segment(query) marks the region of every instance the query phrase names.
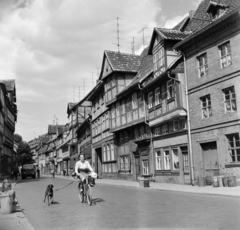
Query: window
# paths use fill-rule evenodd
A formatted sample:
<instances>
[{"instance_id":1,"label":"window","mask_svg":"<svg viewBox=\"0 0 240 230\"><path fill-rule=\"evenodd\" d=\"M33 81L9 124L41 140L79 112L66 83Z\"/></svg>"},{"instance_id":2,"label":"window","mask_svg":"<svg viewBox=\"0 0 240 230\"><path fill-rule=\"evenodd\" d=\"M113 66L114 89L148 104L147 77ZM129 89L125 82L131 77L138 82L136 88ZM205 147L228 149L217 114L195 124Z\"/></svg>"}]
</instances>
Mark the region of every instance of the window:
<instances>
[{"instance_id":1,"label":"window","mask_svg":"<svg viewBox=\"0 0 240 230\"><path fill-rule=\"evenodd\" d=\"M132 109L137 109L137 93L133 93L135 94L132 94Z\"/></svg>"},{"instance_id":2,"label":"window","mask_svg":"<svg viewBox=\"0 0 240 230\"><path fill-rule=\"evenodd\" d=\"M212 116L211 103L210 95L208 95L206 96L201 98L202 108L202 118L207 118L211 116Z\"/></svg>"},{"instance_id":3,"label":"window","mask_svg":"<svg viewBox=\"0 0 240 230\"><path fill-rule=\"evenodd\" d=\"M142 163L142 174L145 175L149 175L149 160L143 160Z\"/></svg>"},{"instance_id":4,"label":"window","mask_svg":"<svg viewBox=\"0 0 240 230\"><path fill-rule=\"evenodd\" d=\"M173 80L169 80L168 82L167 80L167 99L170 99L174 97L174 86L173 82L174 84Z\"/></svg>"},{"instance_id":5,"label":"window","mask_svg":"<svg viewBox=\"0 0 240 230\"><path fill-rule=\"evenodd\" d=\"M138 127L135 127L134 130L134 135L135 139L138 139L139 137L139 131Z\"/></svg>"},{"instance_id":6,"label":"window","mask_svg":"<svg viewBox=\"0 0 240 230\"><path fill-rule=\"evenodd\" d=\"M163 124L162 127L162 133L164 134L168 133L168 124L166 123L167 124Z\"/></svg>"},{"instance_id":7,"label":"window","mask_svg":"<svg viewBox=\"0 0 240 230\"><path fill-rule=\"evenodd\" d=\"M220 46L219 45L220 58L220 62L221 68L224 68L230 65L231 65L232 61L231 60L231 55L230 42L228 42L224 44Z\"/></svg>"},{"instance_id":8,"label":"window","mask_svg":"<svg viewBox=\"0 0 240 230\"><path fill-rule=\"evenodd\" d=\"M175 130L173 131L178 131L179 129L179 121L178 120L174 120L174 124L173 122L174 126L173 129Z\"/></svg>"},{"instance_id":9,"label":"window","mask_svg":"<svg viewBox=\"0 0 240 230\"><path fill-rule=\"evenodd\" d=\"M105 115L103 115L102 118L102 131L106 130L105 129Z\"/></svg>"},{"instance_id":10,"label":"window","mask_svg":"<svg viewBox=\"0 0 240 230\"><path fill-rule=\"evenodd\" d=\"M162 151L158 150L156 152L155 150L156 158L156 170L161 170L162 168L162 163L161 152Z\"/></svg>"},{"instance_id":11,"label":"window","mask_svg":"<svg viewBox=\"0 0 240 230\"><path fill-rule=\"evenodd\" d=\"M107 112L105 115L105 123L106 129L109 128L109 117Z\"/></svg>"},{"instance_id":12,"label":"window","mask_svg":"<svg viewBox=\"0 0 240 230\"><path fill-rule=\"evenodd\" d=\"M231 162L239 162L240 160L240 145L239 134L237 133L238 134L227 135L228 141L228 151L231 158Z\"/></svg>"},{"instance_id":13,"label":"window","mask_svg":"<svg viewBox=\"0 0 240 230\"><path fill-rule=\"evenodd\" d=\"M173 170L179 170L179 160L178 149L176 148L177 149L172 149L172 156Z\"/></svg>"},{"instance_id":14,"label":"window","mask_svg":"<svg viewBox=\"0 0 240 230\"><path fill-rule=\"evenodd\" d=\"M184 172L189 172L189 163L188 150L187 146L183 146L182 148L181 146L181 150L183 157L183 162Z\"/></svg>"},{"instance_id":15,"label":"window","mask_svg":"<svg viewBox=\"0 0 240 230\"><path fill-rule=\"evenodd\" d=\"M166 170L170 170L170 157L169 150L164 150L164 169Z\"/></svg>"},{"instance_id":16,"label":"window","mask_svg":"<svg viewBox=\"0 0 240 230\"><path fill-rule=\"evenodd\" d=\"M197 58L198 60L198 65L199 77L202 77L207 75L208 70L207 55L205 52L204 54L203 54Z\"/></svg>"},{"instance_id":17,"label":"window","mask_svg":"<svg viewBox=\"0 0 240 230\"><path fill-rule=\"evenodd\" d=\"M179 129L186 129L186 118L182 118L180 119L179 120Z\"/></svg>"},{"instance_id":18,"label":"window","mask_svg":"<svg viewBox=\"0 0 240 230\"><path fill-rule=\"evenodd\" d=\"M111 160L110 144L109 146L109 144L105 145L107 146L107 156L106 160L109 161Z\"/></svg>"},{"instance_id":19,"label":"window","mask_svg":"<svg viewBox=\"0 0 240 230\"><path fill-rule=\"evenodd\" d=\"M151 91L148 95L148 108L152 108L153 106L153 94Z\"/></svg>"},{"instance_id":20,"label":"window","mask_svg":"<svg viewBox=\"0 0 240 230\"><path fill-rule=\"evenodd\" d=\"M162 47L153 55L154 71L155 72L159 71L159 73L162 73L165 69L165 59L164 48Z\"/></svg>"},{"instance_id":21,"label":"window","mask_svg":"<svg viewBox=\"0 0 240 230\"><path fill-rule=\"evenodd\" d=\"M106 148L106 146L103 146L103 161L107 161Z\"/></svg>"},{"instance_id":22,"label":"window","mask_svg":"<svg viewBox=\"0 0 240 230\"><path fill-rule=\"evenodd\" d=\"M115 106L113 106L112 109L112 128L115 128L116 121L115 110Z\"/></svg>"},{"instance_id":23,"label":"window","mask_svg":"<svg viewBox=\"0 0 240 230\"><path fill-rule=\"evenodd\" d=\"M130 171L130 157L128 156L121 156L120 159L120 171Z\"/></svg>"},{"instance_id":24,"label":"window","mask_svg":"<svg viewBox=\"0 0 240 230\"><path fill-rule=\"evenodd\" d=\"M155 88L155 105L161 104L159 103L161 102L160 95L160 89L159 86L156 90Z\"/></svg>"},{"instance_id":25,"label":"window","mask_svg":"<svg viewBox=\"0 0 240 230\"><path fill-rule=\"evenodd\" d=\"M120 126L121 125L120 118L120 104L119 101L116 105L116 126Z\"/></svg>"},{"instance_id":26,"label":"window","mask_svg":"<svg viewBox=\"0 0 240 230\"><path fill-rule=\"evenodd\" d=\"M235 91L234 87L233 87L223 90L224 95L225 111L226 112L233 112L237 110L236 102L236 98Z\"/></svg>"},{"instance_id":27,"label":"window","mask_svg":"<svg viewBox=\"0 0 240 230\"><path fill-rule=\"evenodd\" d=\"M111 145L111 160L115 160L114 148L114 144L113 143L109 144Z\"/></svg>"}]
</instances>

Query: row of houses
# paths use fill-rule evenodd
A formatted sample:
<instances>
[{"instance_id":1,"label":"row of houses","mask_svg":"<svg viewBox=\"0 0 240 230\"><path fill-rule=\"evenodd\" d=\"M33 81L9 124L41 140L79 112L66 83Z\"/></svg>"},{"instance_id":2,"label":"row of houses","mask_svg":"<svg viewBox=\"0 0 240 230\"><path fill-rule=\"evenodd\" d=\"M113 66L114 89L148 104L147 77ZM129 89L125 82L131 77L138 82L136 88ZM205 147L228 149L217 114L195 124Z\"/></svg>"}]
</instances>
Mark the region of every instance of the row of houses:
<instances>
[{"instance_id":1,"label":"row of houses","mask_svg":"<svg viewBox=\"0 0 240 230\"><path fill-rule=\"evenodd\" d=\"M100 74L95 87L78 103L68 103L67 114L71 121L65 126L49 126L46 144L44 145L45 135L42 139L40 151L37 155L40 166L52 161L59 173L66 171L68 175L73 169L79 153L83 151L97 173L99 178L112 178L128 180L137 180L139 176L154 176L156 182L163 182L187 184L194 184L200 176L207 177L207 183L211 183L213 176L225 173L234 173L240 176L240 153L239 130L240 116L238 106L240 98L238 94L240 86L240 49L240 2L236 0L202 0L195 12L191 11L188 16L172 29L160 28L154 28L149 46L139 55L127 54L111 51L104 51Z\"/></svg>"},{"instance_id":2,"label":"row of houses","mask_svg":"<svg viewBox=\"0 0 240 230\"><path fill-rule=\"evenodd\" d=\"M16 149L17 147L14 141L15 124L17 120L17 116L16 95L15 80L0 80L0 174L10 174L17 166L17 158Z\"/></svg>"}]
</instances>

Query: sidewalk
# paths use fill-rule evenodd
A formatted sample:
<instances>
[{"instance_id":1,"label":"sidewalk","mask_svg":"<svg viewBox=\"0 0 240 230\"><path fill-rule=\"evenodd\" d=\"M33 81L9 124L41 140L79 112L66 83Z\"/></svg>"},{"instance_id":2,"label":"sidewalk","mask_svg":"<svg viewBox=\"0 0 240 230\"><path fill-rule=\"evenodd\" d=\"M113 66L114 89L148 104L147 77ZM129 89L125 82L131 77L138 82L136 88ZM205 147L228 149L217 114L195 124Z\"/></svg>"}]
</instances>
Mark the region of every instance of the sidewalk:
<instances>
[{"instance_id":1,"label":"sidewalk","mask_svg":"<svg viewBox=\"0 0 240 230\"><path fill-rule=\"evenodd\" d=\"M140 189L159 190L163 191L180 192L197 194L208 195L213 195L224 196L235 197L240 198L240 186L234 187L217 187L209 186L201 187L188 185L174 184L166 183L150 182L150 187L148 188L144 188L140 187L139 182L135 181L118 180L110 179L96 179L96 184L106 184L110 185L123 186L134 187ZM63 178L67 179L74 180L72 177L68 176L56 175L57 178ZM45 176L49 176L50 178L50 175L42 175Z\"/></svg>"},{"instance_id":2,"label":"sidewalk","mask_svg":"<svg viewBox=\"0 0 240 230\"><path fill-rule=\"evenodd\" d=\"M17 205L16 209L13 213L9 214L2 214L0 211L0 230L34 230L34 229L31 224L30 224L19 206ZM12 181L12 189L14 189L14 187L21 179L17 180L19 181L10 180ZM16 193L16 197L17 199L17 195Z\"/></svg>"}]
</instances>

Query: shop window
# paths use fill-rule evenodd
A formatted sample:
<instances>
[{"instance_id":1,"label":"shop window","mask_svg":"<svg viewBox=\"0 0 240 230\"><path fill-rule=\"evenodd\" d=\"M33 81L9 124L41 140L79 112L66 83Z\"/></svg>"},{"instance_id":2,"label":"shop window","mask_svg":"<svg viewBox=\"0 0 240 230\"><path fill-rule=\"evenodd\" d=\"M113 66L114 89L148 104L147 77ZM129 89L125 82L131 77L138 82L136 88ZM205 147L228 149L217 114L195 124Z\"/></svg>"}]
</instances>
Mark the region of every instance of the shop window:
<instances>
[{"instance_id":1,"label":"shop window","mask_svg":"<svg viewBox=\"0 0 240 230\"><path fill-rule=\"evenodd\" d=\"M178 149L177 148L175 149L176 148L172 149L172 158L173 170L179 170L179 158Z\"/></svg>"},{"instance_id":2,"label":"shop window","mask_svg":"<svg viewBox=\"0 0 240 230\"><path fill-rule=\"evenodd\" d=\"M115 160L114 146L114 144L112 143L110 144L111 148L111 160Z\"/></svg>"},{"instance_id":3,"label":"shop window","mask_svg":"<svg viewBox=\"0 0 240 230\"><path fill-rule=\"evenodd\" d=\"M163 151L164 155L164 169L166 170L170 170L170 155L169 150L165 150Z\"/></svg>"},{"instance_id":4,"label":"shop window","mask_svg":"<svg viewBox=\"0 0 240 230\"><path fill-rule=\"evenodd\" d=\"M142 160L142 174L145 175L149 175L149 160Z\"/></svg>"},{"instance_id":5,"label":"shop window","mask_svg":"<svg viewBox=\"0 0 240 230\"><path fill-rule=\"evenodd\" d=\"M105 160L110 161L111 160L111 156L110 145L109 144L105 145L107 146L107 159Z\"/></svg>"},{"instance_id":6,"label":"shop window","mask_svg":"<svg viewBox=\"0 0 240 230\"><path fill-rule=\"evenodd\" d=\"M239 134L237 133L235 134L227 135L228 143L228 151L231 158L231 162L239 162L240 160L240 145Z\"/></svg>"},{"instance_id":7,"label":"shop window","mask_svg":"<svg viewBox=\"0 0 240 230\"><path fill-rule=\"evenodd\" d=\"M230 66L232 63L231 53L230 42L228 42L224 44L220 46L219 45L220 61L221 68L224 68Z\"/></svg>"},{"instance_id":8,"label":"shop window","mask_svg":"<svg viewBox=\"0 0 240 230\"><path fill-rule=\"evenodd\" d=\"M205 118L210 118L208 117L212 116L211 100L210 95L206 95L208 96L205 96L201 98L202 112L202 116L203 120Z\"/></svg>"},{"instance_id":9,"label":"shop window","mask_svg":"<svg viewBox=\"0 0 240 230\"><path fill-rule=\"evenodd\" d=\"M237 109L236 102L236 98L235 91L234 87L229 87L231 88L225 89L223 90L224 96L225 112L235 112Z\"/></svg>"},{"instance_id":10,"label":"shop window","mask_svg":"<svg viewBox=\"0 0 240 230\"><path fill-rule=\"evenodd\" d=\"M205 52L204 54L203 54L198 57L197 56L198 64L198 68L199 76L200 78L207 75L208 70L207 55Z\"/></svg>"},{"instance_id":11,"label":"shop window","mask_svg":"<svg viewBox=\"0 0 240 230\"><path fill-rule=\"evenodd\" d=\"M156 160L156 170L162 170L162 161L161 154L161 150L157 150L156 152L155 150Z\"/></svg>"}]
</instances>

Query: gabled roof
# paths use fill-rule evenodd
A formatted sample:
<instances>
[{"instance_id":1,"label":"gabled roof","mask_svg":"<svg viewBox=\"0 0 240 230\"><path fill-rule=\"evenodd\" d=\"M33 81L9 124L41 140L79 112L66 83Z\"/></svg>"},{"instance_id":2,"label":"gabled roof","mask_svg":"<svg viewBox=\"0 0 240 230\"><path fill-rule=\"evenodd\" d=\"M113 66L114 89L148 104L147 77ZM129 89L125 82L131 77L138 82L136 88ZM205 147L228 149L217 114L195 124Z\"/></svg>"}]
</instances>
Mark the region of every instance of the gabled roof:
<instances>
[{"instance_id":1,"label":"gabled roof","mask_svg":"<svg viewBox=\"0 0 240 230\"><path fill-rule=\"evenodd\" d=\"M227 7L225 12L222 16L227 14L235 9L240 6L240 1L238 0L202 0L199 5L192 18L188 25L185 29L185 31L190 31L195 32L207 26L213 22L210 20L210 16L207 11L208 11L209 7L211 4L216 5Z\"/></svg>"},{"instance_id":2,"label":"gabled roof","mask_svg":"<svg viewBox=\"0 0 240 230\"><path fill-rule=\"evenodd\" d=\"M6 87L7 91L15 91L15 80L13 79L9 80L0 80L0 82L4 83Z\"/></svg>"},{"instance_id":3,"label":"gabled roof","mask_svg":"<svg viewBox=\"0 0 240 230\"><path fill-rule=\"evenodd\" d=\"M152 54L152 51L155 39L157 36L158 35L164 40L171 40L180 41L184 39L190 35L191 33L192 32L185 31L183 32L179 30L168 29L164 28L154 28L154 30L151 39L150 43L149 48L148 54Z\"/></svg>"},{"instance_id":4,"label":"gabled roof","mask_svg":"<svg viewBox=\"0 0 240 230\"><path fill-rule=\"evenodd\" d=\"M231 7L228 7L224 15L223 15L219 18L218 18L210 23L209 23L204 26L203 27L203 23L200 22L200 24L197 31L196 31L186 38L185 40L181 41L174 46L174 49L179 49L182 45L187 43L188 42L192 39L205 32L210 30L216 25L222 23L222 21L226 20L227 19L231 16L237 14L240 10L240 1L238 2L239 6L235 8ZM205 0L204 2L206 3L206 1L209 2L209 0ZM230 8L234 10L229 10ZM232 1L234 0L230 0L228 1ZM237 4L233 5L235 6ZM234 1L235 2L236 4L236 1Z\"/></svg>"},{"instance_id":5,"label":"gabled roof","mask_svg":"<svg viewBox=\"0 0 240 230\"><path fill-rule=\"evenodd\" d=\"M155 30L163 39L172 40L182 40L184 39L192 33L187 31L185 32L184 32L177 30L162 28L155 28Z\"/></svg>"},{"instance_id":6,"label":"gabled roof","mask_svg":"<svg viewBox=\"0 0 240 230\"><path fill-rule=\"evenodd\" d=\"M59 127L63 128L66 126L64 125L48 125L48 132L49 136L51 134L56 134L57 132L57 128Z\"/></svg>"},{"instance_id":7,"label":"gabled roof","mask_svg":"<svg viewBox=\"0 0 240 230\"><path fill-rule=\"evenodd\" d=\"M135 55L118 52L112 51L104 51L104 53L109 62L110 65L113 71L132 72L137 72L141 62L141 58L140 55Z\"/></svg>"},{"instance_id":8,"label":"gabled roof","mask_svg":"<svg viewBox=\"0 0 240 230\"><path fill-rule=\"evenodd\" d=\"M67 106L67 111L68 117L70 115L71 111L75 104L76 103L69 102Z\"/></svg>"},{"instance_id":9,"label":"gabled roof","mask_svg":"<svg viewBox=\"0 0 240 230\"><path fill-rule=\"evenodd\" d=\"M119 95L119 96L123 94L127 91L134 86L138 84L139 80L140 81L151 74L153 71L153 59L152 55L148 55L148 51L149 47L146 47L141 54L142 59L140 67L139 67L137 75L135 76L131 82L124 90L120 92L117 96Z\"/></svg>"}]
</instances>

